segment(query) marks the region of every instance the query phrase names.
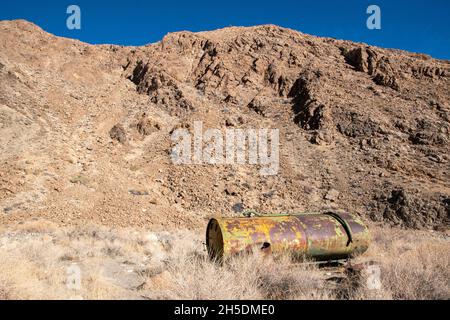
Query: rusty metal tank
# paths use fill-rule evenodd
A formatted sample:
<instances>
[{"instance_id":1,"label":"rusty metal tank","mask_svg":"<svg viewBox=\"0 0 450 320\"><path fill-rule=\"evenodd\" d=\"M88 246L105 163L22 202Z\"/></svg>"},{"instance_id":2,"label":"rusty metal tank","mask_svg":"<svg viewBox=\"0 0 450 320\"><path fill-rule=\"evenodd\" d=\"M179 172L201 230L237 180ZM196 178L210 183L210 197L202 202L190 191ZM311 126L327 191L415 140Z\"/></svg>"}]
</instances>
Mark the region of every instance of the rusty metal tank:
<instances>
[{"instance_id":1,"label":"rusty metal tank","mask_svg":"<svg viewBox=\"0 0 450 320\"><path fill-rule=\"evenodd\" d=\"M328 261L346 259L352 256L359 255L367 250L370 240L369 230L357 216L347 213L323 212L325 213L308 213L269 215L250 217L232 217L214 218L209 221L206 233L206 242L209 255L214 259L220 259L238 253L252 250L256 247L267 252L276 252L289 251L295 255L302 256L321 261Z\"/></svg>"}]
</instances>

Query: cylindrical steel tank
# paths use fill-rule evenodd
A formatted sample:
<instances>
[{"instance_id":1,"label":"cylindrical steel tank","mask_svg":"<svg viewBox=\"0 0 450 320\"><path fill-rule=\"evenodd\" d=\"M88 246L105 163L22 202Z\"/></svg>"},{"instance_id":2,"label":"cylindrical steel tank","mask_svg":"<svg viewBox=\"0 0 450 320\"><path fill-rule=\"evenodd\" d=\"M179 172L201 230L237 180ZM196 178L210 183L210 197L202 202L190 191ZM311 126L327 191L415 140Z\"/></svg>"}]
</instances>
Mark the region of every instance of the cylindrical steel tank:
<instances>
[{"instance_id":1,"label":"cylindrical steel tank","mask_svg":"<svg viewBox=\"0 0 450 320\"><path fill-rule=\"evenodd\" d=\"M209 255L214 259L221 259L236 253L248 251L258 247L266 251L276 252L289 251L296 255L303 256L322 261L344 259L366 252L370 241L370 237L368 229L360 219L354 215L347 213L324 212L326 213L306 213L283 215L268 215L252 217L226 218L214 218L209 221L206 233L206 242Z\"/></svg>"}]
</instances>

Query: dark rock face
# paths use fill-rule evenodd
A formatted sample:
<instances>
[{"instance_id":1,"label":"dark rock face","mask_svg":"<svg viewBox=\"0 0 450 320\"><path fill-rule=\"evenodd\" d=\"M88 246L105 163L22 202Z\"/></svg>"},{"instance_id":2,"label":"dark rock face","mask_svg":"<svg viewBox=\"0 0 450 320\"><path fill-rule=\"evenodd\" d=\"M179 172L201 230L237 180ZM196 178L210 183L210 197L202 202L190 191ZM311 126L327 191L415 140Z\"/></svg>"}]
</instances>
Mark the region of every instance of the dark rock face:
<instances>
[{"instance_id":1,"label":"dark rock face","mask_svg":"<svg viewBox=\"0 0 450 320\"><path fill-rule=\"evenodd\" d=\"M347 62L354 67L356 71L364 72L371 76L374 83L391 88L398 91L400 89L396 75L397 70L393 68L388 57L378 54L375 50L360 47L349 51L343 50L344 55Z\"/></svg>"},{"instance_id":2,"label":"dark rock face","mask_svg":"<svg viewBox=\"0 0 450 320\"><path fill-rule=\"evenodd\" d=\"M109 133L111 139L116 140L123 144L124 143L128 140L127 139L126 133L124 127L120 124L115 124L111 129Z\"/></svg>"},{"instance_id":3,"label":"dark rock face","mask_svg":"<svg viewBox=\"0 0 450 320\"><path fill-rule=\"evenodd\" d=\"M450 221L450 212L449 199L446 195L440 194L424 194L417 190L406 190L401 187L385 193L376 199L379 204L379 208L382 213L382 220L390 221L398 225L411 228L419 228L424 225L431 226L447 225Z\"/></svg>"}]
</instances>

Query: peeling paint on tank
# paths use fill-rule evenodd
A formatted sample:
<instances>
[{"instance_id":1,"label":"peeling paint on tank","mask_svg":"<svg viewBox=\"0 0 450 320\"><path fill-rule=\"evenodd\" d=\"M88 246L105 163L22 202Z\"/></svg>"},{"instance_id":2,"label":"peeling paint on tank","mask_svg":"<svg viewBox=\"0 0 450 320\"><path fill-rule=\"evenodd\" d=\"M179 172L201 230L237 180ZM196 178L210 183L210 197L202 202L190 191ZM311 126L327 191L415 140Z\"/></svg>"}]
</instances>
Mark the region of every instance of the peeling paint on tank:
<instances>
[{"instance_id":1,"label":"peeling paint on tank","mask_svg":"<svg viewBox=\"0 0 450 320\"><path fill-rule=\"evenodd\" d=\"M289 250L294 251L296 255L303 255L322 260L345 258L355 253L361 253L367 250L369 242L369 233L367 228L360 219L347 213L338 215L334 214L309 214L279 215L254 217L246 218L221 218L216 220L220 230L220 235L212 230L207 230L207 243L209 255L216 255L227 256L251 249L256 246L261 246L267 242L270 246L270 252L275 252L283 250ZM220 237L224 240L215 240L214 237ZM214 224L211 223L207 226L212 228Z\"/></svg>"}]
</instances>

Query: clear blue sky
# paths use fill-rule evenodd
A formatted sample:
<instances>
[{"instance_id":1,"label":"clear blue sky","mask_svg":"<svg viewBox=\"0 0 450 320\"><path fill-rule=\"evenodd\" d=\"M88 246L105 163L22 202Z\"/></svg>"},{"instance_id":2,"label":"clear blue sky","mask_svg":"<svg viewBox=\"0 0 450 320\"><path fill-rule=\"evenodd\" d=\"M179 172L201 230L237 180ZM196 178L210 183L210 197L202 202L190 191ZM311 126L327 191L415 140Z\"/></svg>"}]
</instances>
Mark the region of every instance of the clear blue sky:
<instances>
[{"instance_id":1,"label":"clear blue sky","mask_svg":"<svg viewBox=\"0 0 450 320\"><path fill-rule=\"evenodd\" d=\"M427 53L437 58L450 59L450 0L368 0L271 0L247 1L243 0L203 1L136 0L116 1L96 0L49 1L14 0L0 2L0 20L24 19L34 22L45 30L57 35L78 39L91 43L108 43L128 45L140 45L158 41L168 32L183 30L198 31L215 29L228 26L247 26L270 23L298 30L305 33L362 42L383 47L404 49L409 51ZM66 26L66 10L69 4L77 4L81 9L81 30L68 30ZM366 28L366 8L371 4L377 4L381 9L381 30L370 30Z\"/></svg>"}]
</instances>

